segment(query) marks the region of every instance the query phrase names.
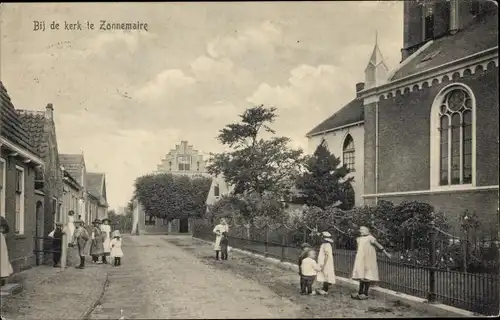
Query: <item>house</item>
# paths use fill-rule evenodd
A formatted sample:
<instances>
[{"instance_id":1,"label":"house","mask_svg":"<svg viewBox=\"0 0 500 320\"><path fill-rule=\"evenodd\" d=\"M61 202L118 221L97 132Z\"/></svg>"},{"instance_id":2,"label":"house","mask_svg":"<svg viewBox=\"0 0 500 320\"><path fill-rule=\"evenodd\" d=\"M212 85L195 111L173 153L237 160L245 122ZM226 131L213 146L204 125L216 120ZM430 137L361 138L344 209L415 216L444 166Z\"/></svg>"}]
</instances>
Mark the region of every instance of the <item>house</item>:
<instances>
[{"instance_id":1,"label":"house","mask_svg":"<svg viewBox=\"0 0 500 320\"><path fill-rule=\"evenodd\" d=\"M6 239L10 261L15 272L31 267L36 263L34 242L35 236L42 235L37 229L38 221L44 221L39 215L43 210L37 210L37 202L43 207L44 197L35 194L35 173L38 167L43 170L44 162L33 145L31 138L12 102L2 82L0 81L0 175L1 179L0 198L0 213L7 219L12 231L6 235Z\"/></svg>"},{"instance_id":2,"label":"house","mask_svg":"<svg viewBox=\"0 0 500 320\"><path fill-rule=\"evenodd\" d=\"M76 178L71 175L69 171L67 171L62 165L63 177L63 207L62 211L66 214L73 210L76 219L80 213L80 209L81 207L80 202L84 197L84 187L78 182Z\"/></svg>"},{"instance_id":3,"label":"house","mask_svg":"<svg viewBox=\"0 0 500 320\"><path fill-rule=\"evenodd\" d=\"M221 197L229 194L229 193L235 188L227 184L223 177L219 175L219 176L212 178L212 181L209 192L207 196L206 204L207 206L207 210L208 212L210 206L217 202Z\"/></svg>"},{"instance_id":4,"label":"house","mask_svg":"<svg viewBox=\"0 0 500 320\"><path fill-rule=\"evenodd\" d=\"M209 176L206 170L206 162L203 158L203 154L197 150L192 145L188 145L188 141L181 141L181 145L176 145L175 149L170 150L169 152L157 167L156 173L170 173L174 175L201 176Z\"/></svg>"},{"instance_id":5,"label":"house","mask_svg":"<svg viewBox=\"0 0 500 320\"><path fill-rule=\"evenodd\" d=\"M498 74L498 5L496 1L476 0L442 0L436 1L405 1L404 6L404 42L402 50L402 61L396 70L389 74L385 83L366 83L365 89L359 93L364 102L364 199L366 204L374 204L382 199L398 203L404 200L414 200L428 203L447 215L452 222L457 223L465 209L477 213L484 226L498 226L499 133Z\"/></svg>"},{"instance_id":6,"label":"house","mask_svg":"<svg viewBox=\"0 0 500 320\"><path fill-rule=\"evenodd\" d=\"M40 220L37 221L38 236L46 236L55 228L55 221L61 221L64 219L62 210L63 198L63 187L62 172L60 169L56 132L53 116L53 108L52 104L47 104L45 111L31 110L17 110L18 115L23 122L31 138L32 143L40 157L45 161L45 166L43 170L37 170L35 174L35 190L44 197L44 202L37 202L37 210L44 210L36 215ZM50 250L51 241L44 241L40 238L37 242L38 249ZM51 257L51 253L46 255L41 251L37 251L37 262L44 261Z\"/></svg>"},{"instance_id":7,"label":"house","mask_svg":"<svg viewBox=\"0 0 500 320\"><path fill-rule=\"evenodd\" d=\"M62 167L65 174L71 176L82 189L81 193L76 193L80 196L77 200L78 205L76 207L75 214L75 218L81 217L82 220L88 225L91 221L87 214L86 205L86 201L87 195L85 189L85 182L86 166L83 152L80 154L60 154L59 157L60 163ZM69 183L69 180L66 181Z\"/></svg>"},{"instance_id":8,"label":"house","mask_svg":"<svg viewBox=\"0 0 500 320\"><path fill-rule=\"evenodd\" d=\"M90 222L96 219L102 219L107 218L107 214L108 206L106 192L106 182L104 173L97 173L87 172L85 175L85 185L87 193L87 201L86 205L87 209L87 215L90 219Z\"/></svg>"}]
</instances>

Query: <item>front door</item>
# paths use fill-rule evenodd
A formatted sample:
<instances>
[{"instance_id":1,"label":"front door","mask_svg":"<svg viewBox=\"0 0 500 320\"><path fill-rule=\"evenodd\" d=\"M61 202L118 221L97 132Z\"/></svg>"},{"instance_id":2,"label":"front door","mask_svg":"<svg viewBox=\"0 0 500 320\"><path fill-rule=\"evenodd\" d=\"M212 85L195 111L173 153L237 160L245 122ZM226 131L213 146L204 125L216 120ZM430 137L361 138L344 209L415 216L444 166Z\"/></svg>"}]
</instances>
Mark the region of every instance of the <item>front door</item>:
<instances>
[{"instance_id":1,"label":"front door","mask_svg":"<svg viewBox=\"0 0 500 320\"><path fill-rule=\"evenodd\" d=\"M44 213L43 206L41 201L36 202L36 232L35 236L36 264L40 265L42 261L43 240L44 234Z\"/></svg>"},{"instance_id":2,"label":"front door","mask_svg":"<svg viewBox=\"0 0 500 320\"><path fill-rule=\"evenodd\" d=\"M179 219L179 232L182 233L188 233L189 231L189 222L188 218L183 218Z\"/></svg>"}]
</instances>

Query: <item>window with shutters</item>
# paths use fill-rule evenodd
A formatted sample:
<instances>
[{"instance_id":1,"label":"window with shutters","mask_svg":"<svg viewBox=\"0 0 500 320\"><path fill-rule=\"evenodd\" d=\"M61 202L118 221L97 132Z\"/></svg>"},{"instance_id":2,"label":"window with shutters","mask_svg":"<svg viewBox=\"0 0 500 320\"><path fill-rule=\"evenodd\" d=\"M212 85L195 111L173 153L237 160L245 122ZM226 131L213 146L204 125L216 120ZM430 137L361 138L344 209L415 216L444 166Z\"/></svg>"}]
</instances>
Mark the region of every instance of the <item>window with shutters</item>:
<instances>
[{"instance_id":1,"label":"window with shutters","mask_svg":"<svg viewBox=\"0 0 500 320\"><path fill-rule=\"evenodd\" d=\"M24 172L24 168L16 166L16 173L15 178L16 176L15 185L16 189L15 196L15 204L16 202L15 209L16 216L15 223L15 232L20 235L24 234L25 207L25 189Z\"/></svg>"}]
</instances>

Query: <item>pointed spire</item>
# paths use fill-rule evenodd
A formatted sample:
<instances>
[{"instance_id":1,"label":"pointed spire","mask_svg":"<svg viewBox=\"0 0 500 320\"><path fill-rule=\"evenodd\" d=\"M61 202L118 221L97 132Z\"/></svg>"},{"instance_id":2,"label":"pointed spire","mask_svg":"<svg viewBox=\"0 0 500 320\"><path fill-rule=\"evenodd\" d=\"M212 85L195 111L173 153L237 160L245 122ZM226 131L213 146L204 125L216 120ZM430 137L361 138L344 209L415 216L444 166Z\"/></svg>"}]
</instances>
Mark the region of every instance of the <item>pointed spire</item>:
<instances>
[{"instance_id":1,"label":"pointed spire","mask_svg":"<svg viewBox=\"0 0 500 320\"><path fill-rule=\"evenodd\" d=\"M378 45L378 28L375 31L375 42L374 47L372 52L367 66L365 70L365 80L366 88L374 87L379 85L386 81L388 71L388 67L385 63L384 58L380 49Z\"/></svg>"}]
</instances>

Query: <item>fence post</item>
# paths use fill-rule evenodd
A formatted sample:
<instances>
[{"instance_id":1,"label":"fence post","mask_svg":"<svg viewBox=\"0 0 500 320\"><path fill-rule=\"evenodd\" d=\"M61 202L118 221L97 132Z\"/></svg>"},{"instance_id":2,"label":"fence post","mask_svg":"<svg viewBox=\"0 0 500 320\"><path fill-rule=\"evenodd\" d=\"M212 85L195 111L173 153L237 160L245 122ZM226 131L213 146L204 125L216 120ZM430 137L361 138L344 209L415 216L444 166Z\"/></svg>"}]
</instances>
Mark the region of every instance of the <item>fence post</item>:
<instances>
[{"instance_id":1,"label":"fence post","mask_svg":"<svg viewBox=\"0 0 500 320\"><path fill-rule=\"evenodd\" d=\"M436 231L434 227L434 222L431 222L430 239L430 257L429 280L429 291L427 297L428 303L436 303L436 273L435 275L436 267Z\"/></svg>"},{"instance_id":2,"label":"fence post","mask_svg":"<svg viewBox=\"0 0 500 320\"><path fill-rule=\"evenodd\" d=\"M265 254L267 257L268 253L268 249L269 233L268 227L266 224L265 229Z\"/></svg>"}]
</instances>

